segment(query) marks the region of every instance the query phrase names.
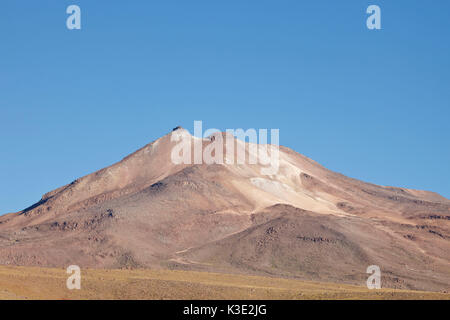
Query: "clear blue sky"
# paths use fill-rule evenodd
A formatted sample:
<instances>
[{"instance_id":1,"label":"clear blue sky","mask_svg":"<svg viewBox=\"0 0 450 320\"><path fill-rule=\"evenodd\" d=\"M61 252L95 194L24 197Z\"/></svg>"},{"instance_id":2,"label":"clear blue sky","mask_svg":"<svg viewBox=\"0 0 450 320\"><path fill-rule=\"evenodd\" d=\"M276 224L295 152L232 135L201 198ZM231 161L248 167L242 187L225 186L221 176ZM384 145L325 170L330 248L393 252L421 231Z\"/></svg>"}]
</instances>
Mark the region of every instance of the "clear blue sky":
<instances>
[{"instance_id":1,"label":"clear blue sky","mask_svg":"<svg viewBox=\"0 0 450 320\"><path fill-rule=\"evenodd\" d=\"M0 8L0 213L18 211L39 200L42 194L113 163L147 143L165 134L178 124L192 131L194 120L202 120L207 128L280 128L280 143L308 156L331 169L352 177L379 184L431 190L450 197L450 1L379 1L219 0L161 1L1 0ZM366 28L366 8L371 4L380 5L382 12L382 30L372 32ZM80 5L82 12L82 29L70 31L66 27L66 7L71 4Z\"/></svg>"}]
</instances>

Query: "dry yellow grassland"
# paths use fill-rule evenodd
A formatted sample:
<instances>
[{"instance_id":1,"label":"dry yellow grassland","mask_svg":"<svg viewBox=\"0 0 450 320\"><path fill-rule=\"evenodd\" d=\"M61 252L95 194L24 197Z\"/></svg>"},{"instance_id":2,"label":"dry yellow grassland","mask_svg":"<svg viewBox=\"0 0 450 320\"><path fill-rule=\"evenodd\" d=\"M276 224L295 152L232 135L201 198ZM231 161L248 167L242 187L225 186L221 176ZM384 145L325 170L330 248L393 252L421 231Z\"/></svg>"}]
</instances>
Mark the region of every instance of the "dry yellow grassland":
<instances>
[{"instance_id":1,"label":"dry yellow grassland","mask_svg":"<svg viewBox=\"0 0 450 320\"><path fill-rule=\"evenodd\" d=\"M450 294L390 289L370 290L364 287L329 283L323 283L277 278L255 276L220 274L203 272L160 270L117 270L85 269L81 270L81 290L68 290L65 282L69 276L65 269L55 268L17 267L0 266L0 299L174 299L450 299Z\"/></svg>"}]
</instances>

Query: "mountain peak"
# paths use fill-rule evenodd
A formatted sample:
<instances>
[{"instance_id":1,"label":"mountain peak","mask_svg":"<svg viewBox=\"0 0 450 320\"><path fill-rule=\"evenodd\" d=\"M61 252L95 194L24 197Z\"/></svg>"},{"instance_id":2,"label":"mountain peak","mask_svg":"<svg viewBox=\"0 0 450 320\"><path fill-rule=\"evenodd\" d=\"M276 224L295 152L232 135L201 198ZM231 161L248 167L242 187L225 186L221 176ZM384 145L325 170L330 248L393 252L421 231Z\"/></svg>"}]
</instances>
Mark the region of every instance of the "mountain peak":
<instances>
[{"instance_id":1,"label":"mountain peak","mask_svg":"<svg viewBox=\"0 0 450 320\"><path fill-rule=\"evenodd\" d=\"M224 270L243 273L268 273L279 275L330 281L348 282L366 275L367 265L378 265L400 280L392 283L427 290L448 288L450 281L450 231L447 223L450 219L450 201L427 192L380 186L349 178L331 171L288 148L279 148L279 167L276 173L268 175L261 173L262 165L232 162L214 163L174 163L171 155L180 138L186 138L194 153L196 145L201 145L204 151L217 142L221 133L212 134L209 139L198 139L179 127L113 165L78 179L72 183L46 194L39 202L20 212L0 216L0 264L55 266L79 265L89 267L121 268L129 260L136 266L151 267L166 265L195 269ZM247 159L254 145L234 139L233 144L243 146ZM405 271L404 265L414 266L414 271ZM427 270L435 270L430 277Z\"/></svg>"}]
</instances>

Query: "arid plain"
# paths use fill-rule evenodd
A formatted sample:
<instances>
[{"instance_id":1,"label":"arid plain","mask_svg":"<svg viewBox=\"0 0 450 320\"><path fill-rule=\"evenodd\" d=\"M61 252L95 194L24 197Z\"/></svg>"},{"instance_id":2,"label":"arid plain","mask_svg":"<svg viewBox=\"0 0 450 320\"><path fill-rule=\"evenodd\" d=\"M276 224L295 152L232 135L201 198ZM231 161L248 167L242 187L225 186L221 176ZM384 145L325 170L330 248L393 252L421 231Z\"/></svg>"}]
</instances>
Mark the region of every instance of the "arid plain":
<instances>
[{"instance_id":1,"label":"arid plain","mask_svg":"<svg viewBox=\"0 0 450 320\"><path fill-rule=\"evenodd\" d=\"M205 300L225 300L229 299L238 300L281 299L293 300L350 299L429 299L450 300L450 294L428 292L391 289L372 290L362 287L347 285L255 276L221 274L204 272L159 270L115 270L87 269L82 272L81 290L68 290L66 286L67 275L64 269L28 267L0 267L0 299L39 299L62 300L99 299L152 299L159 300L163 299L188 300L194 299Z\"/></svg>"}]
</instances>

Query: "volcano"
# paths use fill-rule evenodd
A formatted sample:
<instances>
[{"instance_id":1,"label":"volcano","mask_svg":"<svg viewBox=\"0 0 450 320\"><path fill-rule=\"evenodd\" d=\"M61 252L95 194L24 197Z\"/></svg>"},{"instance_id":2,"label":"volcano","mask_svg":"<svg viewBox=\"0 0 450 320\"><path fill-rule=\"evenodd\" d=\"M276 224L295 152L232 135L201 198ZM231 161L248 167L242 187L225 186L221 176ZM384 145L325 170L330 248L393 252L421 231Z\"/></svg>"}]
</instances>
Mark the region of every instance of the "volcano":
<instances>
[{"instance_id":1,"label":"volcano","mask_svg":"<svg viewBox=\"0 0 450 320\"><path fill-rule=\"evenodd\" d=\"M176 144L171 137L175 133L206 147L217 139L192 137L185 129L177 127L174 131L149 144L113 165L83 177L44 195L40 201L19 212L0 216L0 265L66 267L70 265L92 268L160 268L261 275L338 283L365 285L367 267L374 264L380 267L383 287L436 291L446 291L450 286L450 201L436 193L370 184L330 171L314 161L286 147L279 147L279 165L277 173L269 175L261 174L261 164L230 163L216 164L173 164L171 153ZM235 143L243 146L247 154L251 153L250 143L234 139Z\"/></svg>"}]
</instances>

